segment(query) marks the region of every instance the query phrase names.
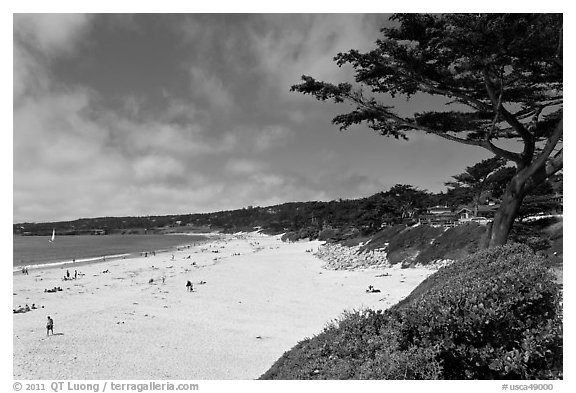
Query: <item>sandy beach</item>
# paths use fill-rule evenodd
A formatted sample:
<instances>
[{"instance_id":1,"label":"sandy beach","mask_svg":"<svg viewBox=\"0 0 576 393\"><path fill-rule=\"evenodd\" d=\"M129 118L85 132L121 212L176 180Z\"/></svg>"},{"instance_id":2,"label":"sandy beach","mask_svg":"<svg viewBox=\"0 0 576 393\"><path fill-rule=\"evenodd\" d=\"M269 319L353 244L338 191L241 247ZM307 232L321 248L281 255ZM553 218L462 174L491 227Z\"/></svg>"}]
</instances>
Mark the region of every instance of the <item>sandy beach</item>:
<instances>
[{"instance_id":1,"label":"sandy beach","mask_svg":"<svg viewBox=\"0 0 576 393\"><path fill-rule=\"evenodd\" d=\"M82 274L76 280L62 281L66 268L31 270L28 276L15 272L13 282L13 307L36 304L39 308L26 313L13 315L13 374L15 379L256 379L263 373L285 352L302 339L319 333L328 322L340 316L343 311L367 307L379 309L387 308L407 295L433 271L426 269L369 269L354 271L337 271L322 269L323 262L306 250L316 250L321 241L284 243L278 237L253 233L231 235L191 248L172 253L84 265L77 268ZM45 327L48 314L54 319L54 335L47 337ZM381 293L365 293L368 284L380 289ZM186 290L187 279L194 283L194 293ZM48 293L43 290L61 286L63 291Z\"/></svg>"}]
</instances>

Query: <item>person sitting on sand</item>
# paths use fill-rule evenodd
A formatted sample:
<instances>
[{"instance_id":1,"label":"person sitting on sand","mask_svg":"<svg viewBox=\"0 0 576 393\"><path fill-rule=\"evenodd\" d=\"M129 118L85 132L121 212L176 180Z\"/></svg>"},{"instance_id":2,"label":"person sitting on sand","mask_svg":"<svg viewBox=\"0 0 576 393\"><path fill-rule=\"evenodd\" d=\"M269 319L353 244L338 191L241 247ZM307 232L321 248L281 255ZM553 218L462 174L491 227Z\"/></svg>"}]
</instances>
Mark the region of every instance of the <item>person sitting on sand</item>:
<instances>
[{"instance_id":1,"label":"person sitting on sand","mask_svg":"<svg viewBox=\"0 0 576 393\"><path fill-rule=\"evenodd\" d=\"M21 307L19 304L18 307L15 309L13 309L13 313L22 313L26 312L24 307Z\"/></svg>"},{"instance_id":2,"label":"person sitting on sand","mask_svg":"<svg viewBox=\"0 0 576 393\"><path fill-rule=\"evenodd\" d=\"M54 324L53 320L49 315L47 318L47 322L46 326L47 330L47 337L51 331L53 336L54 333L53 330L53 324Z\"/></svg>"},{"instance_id":3,"label":"person sitting on sand","mask_svg":"<svg viewBox=\"0 0 576 393\"><path fill-rule=\"evenodd\" d=\"M33 303L31 309L37 309L36 305L34 304Z\"/></svg>"}]
</instances>

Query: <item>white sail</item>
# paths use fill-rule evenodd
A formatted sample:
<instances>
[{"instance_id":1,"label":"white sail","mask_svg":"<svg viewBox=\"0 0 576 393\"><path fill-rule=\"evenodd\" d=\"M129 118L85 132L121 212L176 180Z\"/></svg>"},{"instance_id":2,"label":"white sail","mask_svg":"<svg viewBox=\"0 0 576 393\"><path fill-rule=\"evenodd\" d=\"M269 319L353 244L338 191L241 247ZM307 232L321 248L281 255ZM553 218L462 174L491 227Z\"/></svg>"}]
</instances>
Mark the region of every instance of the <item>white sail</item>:
<instances>
[{"instance_id":1,"label":"white sail","mask_svg":"<svg viewBox=\"0 0 576 393\"><path fill-rule=\"evenodd\" d=\"M50 240L48 241L53 242L55 239L55 229L53 229L53 232Z\"/></svg>"}]
</instances>

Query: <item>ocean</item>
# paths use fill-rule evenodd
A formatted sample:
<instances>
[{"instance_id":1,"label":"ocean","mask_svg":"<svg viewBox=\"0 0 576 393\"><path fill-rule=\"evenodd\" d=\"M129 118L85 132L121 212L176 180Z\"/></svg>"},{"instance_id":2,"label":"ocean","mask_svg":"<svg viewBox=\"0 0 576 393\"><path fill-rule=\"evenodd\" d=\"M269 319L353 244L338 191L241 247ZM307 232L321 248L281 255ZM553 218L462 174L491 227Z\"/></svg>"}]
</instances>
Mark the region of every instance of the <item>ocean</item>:
<instances>
[{"instance_id":1,"label":"ocean","mask_svg":"<svg viewBox=\"0 0 576 393\"><path fill-rule=\"evenodd\" d=\"M106 259L126 257L152 251L160 252L172 250L179 246L191 246L206 241L207 237L200 235L111 235L93 236L87 235L85 236L57 236L54 242L49 242L50 236L13 236L13 265L14 271L21 270L22 266L36 267L71 263L73 259L78 263L84 263L101 260L105 257Z\"/></svg>"}]
</instances>

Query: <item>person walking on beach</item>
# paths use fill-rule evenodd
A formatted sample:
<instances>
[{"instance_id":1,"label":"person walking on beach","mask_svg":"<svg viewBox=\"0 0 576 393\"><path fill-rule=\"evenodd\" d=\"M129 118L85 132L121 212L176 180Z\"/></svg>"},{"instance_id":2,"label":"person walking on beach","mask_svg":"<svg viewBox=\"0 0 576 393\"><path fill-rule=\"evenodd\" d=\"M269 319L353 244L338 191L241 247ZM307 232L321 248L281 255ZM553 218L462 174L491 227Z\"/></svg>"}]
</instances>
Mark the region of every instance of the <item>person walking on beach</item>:
<instances>
[{"instance_id":1,"label":"person walking on beach","mask_svg":"<svg viewBox=\"0 0 576 393\"><path fill-rule=\"evenodd\" d=\"M68 279L70 278L70 274L69 270L67 270L66 275Z\"/></svg>"},{"instance_id":2,"label":"person walking on beach","mask_svg":"<svg viewBox=\"0 0 576 393\"><path fill-rule=\"evenodd\" d=\"M186 284L187 289L189 292L193 292L193 285L189 279Z\"/></svg>"},{"instance_id":3,"label":"person walking on beach","mask_svg":"<svg viewBox=\"0 0 576 393\"><path fill-rule=\"evenodd\" d=\"M47 318L47 326L46 324L47 332L47 337L51 331L53 336L54 333L53 332L53 320L49 315Z\"/></svg>"},{"instance_id":4,"label":"person walking on beach","mask_svg":"<svg viewBox=\"0 0 576 393\"><path fill-rule=\"evenodd\" d=\"M77 277L77 270L75 270L74 279L78 278Z\"/></svg>"}]
</instances>

